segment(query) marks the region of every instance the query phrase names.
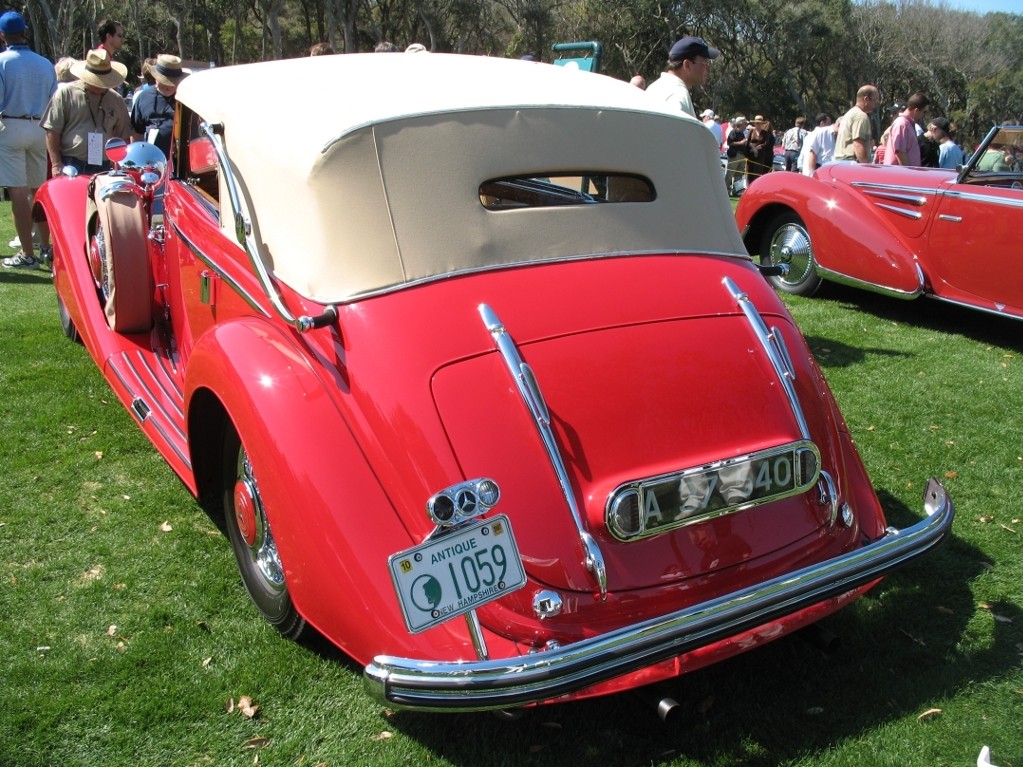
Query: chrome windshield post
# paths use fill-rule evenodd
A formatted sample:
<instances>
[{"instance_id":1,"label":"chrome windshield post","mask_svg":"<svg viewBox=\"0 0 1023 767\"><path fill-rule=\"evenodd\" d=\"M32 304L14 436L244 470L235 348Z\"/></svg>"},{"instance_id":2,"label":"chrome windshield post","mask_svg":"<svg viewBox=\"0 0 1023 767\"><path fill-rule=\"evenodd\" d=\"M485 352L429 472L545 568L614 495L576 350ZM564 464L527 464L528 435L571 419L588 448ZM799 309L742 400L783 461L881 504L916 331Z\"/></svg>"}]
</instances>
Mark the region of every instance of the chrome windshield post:
<instances>
[{"instance_id":1,"label":"chrome windshield post","mask_svg":"<svg viewBox=\"0 0 1023 767\"><path fill-rule=\"evenodd\" d=\"M265 265L261 246L253 235L252 221L244 216L239 187L220 134L224 131L222 124L212 124L203 121L199 126L200 132L209 139L216 155L219 168L227 189L235 224L235 237L248 256L260 284L276 312L283 320L301 333L333 324L339 315L335 306L328 306L322 314L315 316L294 316L285 305L269 271Z\"/></svg>"}]
</instances>

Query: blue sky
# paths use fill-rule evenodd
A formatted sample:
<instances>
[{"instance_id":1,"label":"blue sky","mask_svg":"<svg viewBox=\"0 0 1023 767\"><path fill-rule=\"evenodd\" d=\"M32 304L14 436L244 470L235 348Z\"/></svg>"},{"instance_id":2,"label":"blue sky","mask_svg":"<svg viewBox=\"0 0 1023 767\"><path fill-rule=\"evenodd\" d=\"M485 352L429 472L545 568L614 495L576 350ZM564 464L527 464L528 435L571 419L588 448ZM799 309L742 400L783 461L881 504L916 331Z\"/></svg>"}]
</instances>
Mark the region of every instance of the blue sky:
<instances>
[{"instance_id":1,"label":"blue sky","mask_svg":"<svg viewBox=\"0 0 1023 767\"><path fill-rule=\"evenodd\" d=\"M947 0L950 6L963 10L973 11L978 13L993 12L1002 12L1023 14L1023 0Z\"/></svg>"}]
</instances>

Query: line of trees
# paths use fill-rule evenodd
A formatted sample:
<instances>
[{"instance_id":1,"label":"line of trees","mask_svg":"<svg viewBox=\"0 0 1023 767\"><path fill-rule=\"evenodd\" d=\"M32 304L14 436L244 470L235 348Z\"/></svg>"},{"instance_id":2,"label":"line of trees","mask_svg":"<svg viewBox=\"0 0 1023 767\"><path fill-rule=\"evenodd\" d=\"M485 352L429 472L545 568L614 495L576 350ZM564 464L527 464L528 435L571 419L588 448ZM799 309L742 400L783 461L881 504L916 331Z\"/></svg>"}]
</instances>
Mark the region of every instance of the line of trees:
<instances>
[{"instance_id":1,"label":"line of trees","mask_svg":"<svg viewBox=\"0 0 1023 767\"><path fill-rule=\"evenodd\" d=\"M711 108L724 117L740 113L767 115L779 127L787 127L798 113L812 116L820 110L841 114L852 102L856 89L865 82L877 85L887 105L921 89L933 98L932 113L950 116L967 138L980 138L993 123L1009 120L1023 123L1023 14L977 14L953 9L943 0L936 5L924 0L559 0L26 0L23 10L30 23L36 51L55 59L66 54L79 57L95 43L95 27L103 18L115 18L124 24L128 42L120 55L135 73L145 57L168 51L183 58L222 65L305 55L312 43L326 41L339 53L369 52L378 41L421 42L431 51L517 57L529 53L548 61L553 42L595 40L604 43L604 73L625 79L638 72L650 79L658 76L671 43L683 34L698 34L722 50L708 87L694 95L698 109Z\"/></svg>"}]
</instances>

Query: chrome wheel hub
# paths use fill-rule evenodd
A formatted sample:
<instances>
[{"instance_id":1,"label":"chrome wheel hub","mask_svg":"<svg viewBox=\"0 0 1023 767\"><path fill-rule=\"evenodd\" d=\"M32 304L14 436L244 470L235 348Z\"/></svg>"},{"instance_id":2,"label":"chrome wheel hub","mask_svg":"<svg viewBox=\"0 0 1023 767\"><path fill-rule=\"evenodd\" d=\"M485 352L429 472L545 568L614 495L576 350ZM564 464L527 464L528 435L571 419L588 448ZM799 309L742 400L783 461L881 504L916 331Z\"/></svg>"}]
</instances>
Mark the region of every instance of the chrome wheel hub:
<instances>
[{"instance_id":1,"label":"chrome wheel hub","mask_svg":"<svg viewBox=\"0 0 1023 767\"><path fill-rule=\"evenodd\" d=\"M233 511L235 523L248 552L250 561L268 588L275 591L282 591L285 586L285 576L276 545L260 499L258 488L247 457L243 453L240 463L240 470L233 494Z\"/></svg>"},{"instance_id":2,"label":"chrome wheel hub","mask_svg":"<svg viewBox=\"0 0 1023 767\"><path fill-rule=\"evenodd\" d=\"M790 268L788 273L780 278L790 285L798 285L813 273L814 263L812 248L809 236L805 229L800 225L789 223L779 228L775 233L771 242L770 253L771 263L776 265L787 264Z\"/></svg>"}]
</instances>

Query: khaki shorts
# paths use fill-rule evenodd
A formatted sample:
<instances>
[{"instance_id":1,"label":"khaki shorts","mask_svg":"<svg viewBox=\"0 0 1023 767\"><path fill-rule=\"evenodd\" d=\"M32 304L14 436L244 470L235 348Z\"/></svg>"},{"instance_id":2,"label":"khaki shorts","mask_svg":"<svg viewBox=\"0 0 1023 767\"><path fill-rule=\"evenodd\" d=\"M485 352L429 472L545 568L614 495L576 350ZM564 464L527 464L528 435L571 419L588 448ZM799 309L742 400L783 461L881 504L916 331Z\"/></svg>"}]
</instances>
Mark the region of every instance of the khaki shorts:
<instances>
[{"instance_id":1,"label":"khaki shorts","mask_svg":"<svg viewBox=\"0 0 1023 767\"><path fill-rule=\"evenodd\" d=\"M34 120L8 118L0 120L0 187L37 189L46 179L48 161L45 141L46 131Z\"/></svg>"}]
</instances>

